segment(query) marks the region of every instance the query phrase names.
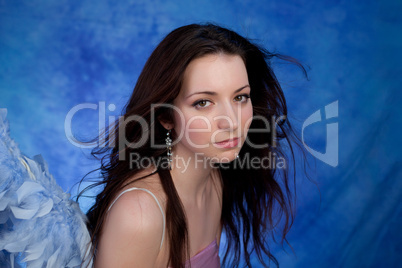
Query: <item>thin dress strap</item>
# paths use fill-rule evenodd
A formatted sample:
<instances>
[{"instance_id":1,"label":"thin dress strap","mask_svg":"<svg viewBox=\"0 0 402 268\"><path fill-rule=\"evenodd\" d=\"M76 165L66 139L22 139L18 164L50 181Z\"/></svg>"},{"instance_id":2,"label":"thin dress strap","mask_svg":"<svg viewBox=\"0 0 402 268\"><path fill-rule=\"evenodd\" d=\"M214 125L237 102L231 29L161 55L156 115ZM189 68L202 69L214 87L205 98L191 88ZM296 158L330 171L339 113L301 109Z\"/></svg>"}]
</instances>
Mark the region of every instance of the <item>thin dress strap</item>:
<instances>
[{"instance_id":1,"label":"thin dress strap","mask_svg":"<svg viewBox=\"0 0 402 268\"><path fill-rule=\"evenodd\" d=\"M165 225L166 225L164 212L162 207L155 195L150 191L148 189L142 188L133 187L125 190L119 194L111 204L108 209L108 211L110 210L115 203L124 193L129 192L135 190L141 190L146 192L150 194L155 200L157 204L161 211L163 219L163 230L161 243L160 248L161 249L162 247L165 234Z\"/></svg>"}]
</instances>

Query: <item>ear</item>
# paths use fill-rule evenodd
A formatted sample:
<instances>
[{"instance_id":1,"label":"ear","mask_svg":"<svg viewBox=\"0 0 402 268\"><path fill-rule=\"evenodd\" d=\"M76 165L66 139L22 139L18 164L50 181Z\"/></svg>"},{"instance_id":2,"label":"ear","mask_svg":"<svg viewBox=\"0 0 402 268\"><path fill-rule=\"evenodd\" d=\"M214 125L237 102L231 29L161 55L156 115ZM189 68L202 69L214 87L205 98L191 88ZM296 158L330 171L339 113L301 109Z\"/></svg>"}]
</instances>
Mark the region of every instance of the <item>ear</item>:
<instances>
[{"instance_id":1,"label":"ear","mask_svg":"<svg viewBox=\"0 0 402 268\"><path fill-rule=\"evenodd\" d=\"M162 117L164 116L158 116L158 120L160 123L165 129L170 130L174 128L174 124L170 121L167 120Z\"/></svg>"}]
</instances>

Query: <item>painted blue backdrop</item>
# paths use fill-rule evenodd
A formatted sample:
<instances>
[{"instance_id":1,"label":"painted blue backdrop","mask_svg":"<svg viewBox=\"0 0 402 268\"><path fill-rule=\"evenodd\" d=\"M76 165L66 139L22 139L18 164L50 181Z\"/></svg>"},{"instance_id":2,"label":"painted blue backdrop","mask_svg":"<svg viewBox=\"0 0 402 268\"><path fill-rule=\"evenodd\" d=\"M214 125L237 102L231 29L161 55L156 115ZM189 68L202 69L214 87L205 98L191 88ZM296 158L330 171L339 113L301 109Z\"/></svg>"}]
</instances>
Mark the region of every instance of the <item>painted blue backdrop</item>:
<instances>
[{"instance_id":1,"label":"painted blue backdrop","mask_svg":"<svg viewBox=\"0 0 402 268\"><path fill-rule=\"evenodd\" d=\"M0 108L7 108L12 137L18 142L22 151L30 157L40 153L49 164L51 172L64 190L76 193L74 185L89 171L97 167L97 163L87 159L88 150L76 147L67 138L65 132L65 120L68 113L74 106L85 103L95 105L96 109L79 110L72 120L73 135L83 138L95 137L98 132L99 119L118 115L129 96L145 61L159 41L174 28L194 22L215 22L233 29L272 50L295 57L310 67L308 82L296 67L279 63L275 65L289 104L290 119L294 121L300 137L304 121L317 111L321 111L322 120L303 128L304 142L312 149L324 153L328 144L338 144L330 156L331 161L338 160L337 164L327 164L310 153L311 176L318 184L319 190L299 173L298 180L298 201L296 221L289 235L295 254L288 248L284 251L278 246L271 246L282 267L397 267L402 249L402 214L401 125L400 105L401 97L401 1L307 1L303 0L293 1L114 1L108 0L86 1L49 0L35 1L1 0L0 5ZM329 124L339 127L326 139ZM85 211L90 204L87 200L80 205ZM331 103L335 106L325 112L325 107Z\"/></svg>"}]
</instances>

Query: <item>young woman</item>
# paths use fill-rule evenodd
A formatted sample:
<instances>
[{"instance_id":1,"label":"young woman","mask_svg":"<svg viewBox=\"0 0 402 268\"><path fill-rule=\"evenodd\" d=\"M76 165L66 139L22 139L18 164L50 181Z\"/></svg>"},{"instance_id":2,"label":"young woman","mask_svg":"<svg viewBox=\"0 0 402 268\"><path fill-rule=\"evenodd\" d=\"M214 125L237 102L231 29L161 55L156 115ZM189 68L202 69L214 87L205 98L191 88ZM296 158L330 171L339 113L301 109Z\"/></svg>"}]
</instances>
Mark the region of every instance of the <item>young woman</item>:
<instances>
[{"instance_id":1,"label":"young woman","mask_svg":"<svg viewBox=\"0 0 402 268\"><path fill-rule=\"evenodd\" d=\"M269 60L274 56L285 57L269 53L233 31L211 24L201 25L193 24L178 28L166 36L154 51L146 63L122 116L106 134L102 145L92 153L103 156L101 168L104 180L93 186L103 185L104 189L99 194L94 205L88 212L88 227L91 233L95 267L221 267L218 252L222 230L226 235L227 240L222 263L230 262L230 268L238 265L242 255L250 268L250 253L254 250L262 264L266 265L267 260L278 263L270 251L267 240L274 237L279 221L283 224L279 230L283 241L292 223L293 216L292 207L293 201L288 180L288 163L279 141L285 139L292 149L293 131L286 117L287 113L286 102L280 86L270 66Z\"/></svg>"}]
</instances>

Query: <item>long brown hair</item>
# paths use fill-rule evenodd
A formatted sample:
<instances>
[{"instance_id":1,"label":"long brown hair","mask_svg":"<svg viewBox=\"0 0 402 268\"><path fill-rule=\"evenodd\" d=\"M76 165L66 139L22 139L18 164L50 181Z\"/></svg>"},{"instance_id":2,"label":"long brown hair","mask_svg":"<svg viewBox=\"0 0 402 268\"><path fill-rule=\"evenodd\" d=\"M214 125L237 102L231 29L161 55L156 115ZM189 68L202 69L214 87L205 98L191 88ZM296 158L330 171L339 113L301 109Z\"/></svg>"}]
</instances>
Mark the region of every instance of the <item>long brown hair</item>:
<instances>
[{"instance_id":1,"label":"long brown hair","mask_svg":"<svg viewBox=\"0 0 402 268\"><path fill-rule=\"evenodd\" d=\"M124 110L122 118L106 131L102 145L91 153L101 158L101 171L103 179L90 187L104 185L103 190L97 195L95 203L88 212L88 227L91 233L93 248L97 246L108 208L118 192L127 185L128 180L141 170L130 166L128 159L133 151L142 156L165 161L166 149L151 146L151 130L143 128L139 121L134 119L143 118L147 125L154 130L153 135L156 144L163 144L167 133L157 118L173 122L173 115L171 109L164 107L156 108L152 117L150 106L154 104L172 104L180 91L184 73L190 61L208 54L225 53L231 55L239 55L245 63L251 89L251 97L254 119L249 129L257 129L261 131L248 133L247 141L241 150L239 159L246 157L256 157L263 158L269 156L286 158L280 140L284 139L291 152L291 158L294 164L293 142L298 143L287 117L287 108L285 98L281 88L270 65L271 58L276 57L298 63L292 58L270 53L234 32L212 24L199 25L193 24L178 28L166 36L153 52L146 63L136 84L133 93ZM261 263L265 266L264 254L277 265L275 257L271 253L265 239L270 237L275 240L274 234L278 221L283 220L283 226L280 230L282 242L286 240L286 236L293 221L293 207L294 203L287 168L278 171L275 167L258 167L251 168L247 165L240 168L237 161L219 166L223 184L223 207L221 219L227 238L227 246L222 263L231 262L230 267L238 266L242 252L247 266L251 267L250 256L254 249ZM157 167L157 172L167 197L166 212L166 220L169 248L169 263L174 267L183 267L185 260L189 257L187 223L183 206L168 169L162 165ZM273 118L283 118L268 128L261 118L265 118L271 122ZM139 142L144 136L148 139L140 146L133 147L129 145ZM265 145L257 150L252 144Z\"/></svg>"}]
</instances>

